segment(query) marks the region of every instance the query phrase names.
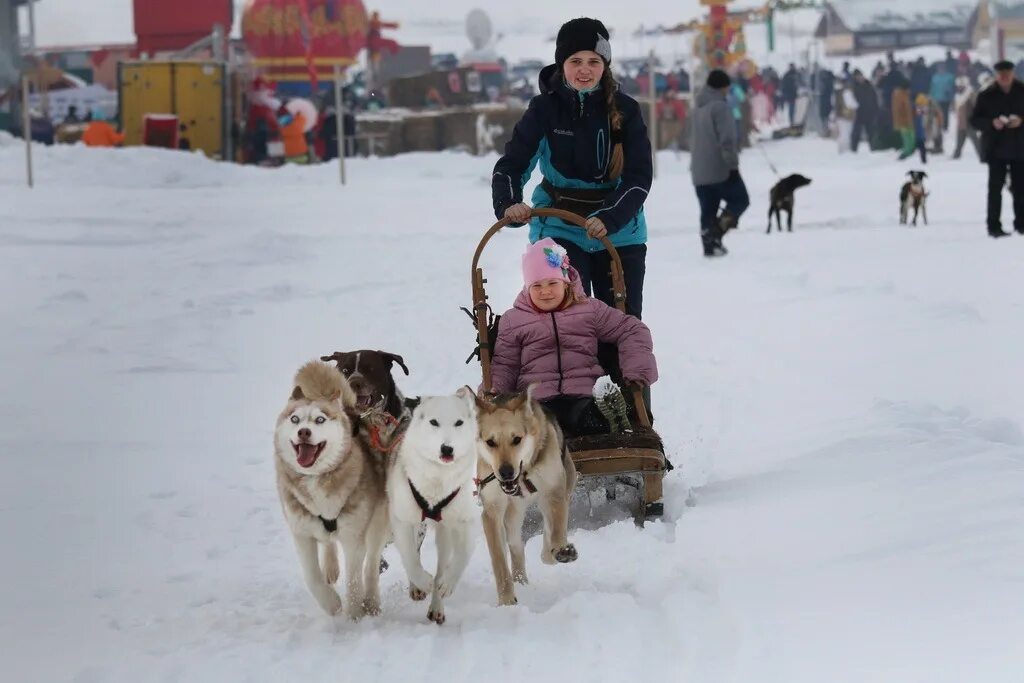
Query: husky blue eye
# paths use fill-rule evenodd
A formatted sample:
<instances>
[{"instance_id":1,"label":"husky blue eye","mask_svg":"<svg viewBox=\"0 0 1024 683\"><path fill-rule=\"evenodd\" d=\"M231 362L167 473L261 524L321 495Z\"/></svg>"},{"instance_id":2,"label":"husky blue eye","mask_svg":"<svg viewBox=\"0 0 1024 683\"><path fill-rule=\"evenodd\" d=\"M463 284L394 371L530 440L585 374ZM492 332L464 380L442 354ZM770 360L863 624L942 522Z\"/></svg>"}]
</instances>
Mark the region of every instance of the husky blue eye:
<instances>
[{"instance_id":1,"label":"husky blue eye","mask_svg":"<svg viewBox=\"0 0 1024 683\"><path fill-rule=\"evenodd\" d=\"M458 420L455 422L455 426L458 427L462 426L464 424L463 420Z\"/></svg>"},{"instance_id":2,"label":"husky blue eye","mask_svg":"<svg viewBox=\"0 0 1024 683\"><path fill-rule=\"evenodd\" d=\"M291 422L294 424L298 424L300 421L298 417L298 416L293 415L291 418Z\"/></svg>"},{"instance_id":3,"label":"husky blue eye","mask_svg":"<svg viewBox=\"0 0 1024 683\"><path fill-rule=\"evenodd\" d=\"M512 444L514 445L518 445L522 442L522 437L518 436L514 436L512 440Z\"/></svg>"},{"instance_id":4,"label":"husky blue eye","mask_svg":"<svg viewBox=\"0 0 1024 683\"><path fill-rule=\"evenodd\" d=\"M435 419L431 419L430 422L431 425L435 427L439 427L439 422Z\"/></svg>"},{"instance_id":5,"label":"husky blue eye","mask_svg":"<svg viewBox=\"0 0 1024 683\"><path fill-rule=\"evenodd\" d=\"M315 423L318 424L322 424L326 421L326 417L320 416L316 418Z\"/></svg>"}]
</instances>

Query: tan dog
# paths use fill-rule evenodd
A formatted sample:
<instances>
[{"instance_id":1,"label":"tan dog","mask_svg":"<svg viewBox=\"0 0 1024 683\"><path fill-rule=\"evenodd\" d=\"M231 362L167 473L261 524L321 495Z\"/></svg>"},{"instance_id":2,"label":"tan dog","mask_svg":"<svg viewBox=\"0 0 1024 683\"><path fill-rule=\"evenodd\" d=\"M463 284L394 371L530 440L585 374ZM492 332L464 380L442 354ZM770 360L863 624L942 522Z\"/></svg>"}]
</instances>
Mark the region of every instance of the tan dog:
<instances>
[{"instance_id":1,"label":"tan dog","mask_svg":"<svg viewBox=\"0 0 1024 683\"><path fill-rule=\"evenodd\" d=\"M527 584L522 526L527 508L534 500L538 503L544 518L544 537L541 559L547 564L571 562L577 560L577 551L567 540L568 512L571 495L577 480L576 469L568 452L559 426L532 397L532 388L507 400L494 402L478 397L478 491L484 508L482 519L497 589L499 606L517 604L512 581ZM511 571L504 551L507 543L511 557Z\"/></svg>"},{"instance_id":2,"label":"tan dog","mask_svg":"<svg viewBox=\"0 0 1024 683\"><path fill-rule=\"evenodd\" d=\"M379 566L388 530L384 462L369 452L358 435L360 427L355 411L356 396L342 375L332 366L314 360L302 367L297 374L291 398L278 419L275 431L275 461L277 486L286 520L292 532L307 586L323 610L332 616L342 609L342 600L331 585L340 577L336 543L340 542L344 551L348 612L352 618L380 611Z\"/></svg>"}]
</instances>

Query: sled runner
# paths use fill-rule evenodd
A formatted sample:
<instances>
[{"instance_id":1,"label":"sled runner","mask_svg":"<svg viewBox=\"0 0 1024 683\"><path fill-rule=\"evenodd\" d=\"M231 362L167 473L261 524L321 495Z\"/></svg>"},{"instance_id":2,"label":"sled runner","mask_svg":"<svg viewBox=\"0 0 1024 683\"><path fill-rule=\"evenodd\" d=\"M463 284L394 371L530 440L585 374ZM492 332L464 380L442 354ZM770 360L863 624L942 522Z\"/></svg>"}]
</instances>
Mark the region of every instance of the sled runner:
<instances>
[{"instance_id":1,"label":"sled runner","mask_svg":"<svg viewBox=\"0 0 1024 683\"><path fill-rule=\"evenodd\" d=\"M569 438L566 443L580 476L607 478L610 484L626 482L637 487L640 494L636 515L639 522L646 518L663 514L662 483L667 464L662 441L653 428L642 392L639 388L622 387L623 392L631 393L633 406L632 433L612 433ZM478 348L473 355L478 355L481 364L484 390L490 392L492 346L497 337L497 322L488 303L484 285L487 281L479 264L482 253L492 237L512 221L506 218L494 224L481 239L473 258L472 269L473 316L478 335ZM625 313L626 291L621 262L615 248L606 237L600 239L611 256L614 305ZM533 209L531 217L554 217L583 228L584 220L573 213L556 209Z\"/></svg>"}]
</instances>

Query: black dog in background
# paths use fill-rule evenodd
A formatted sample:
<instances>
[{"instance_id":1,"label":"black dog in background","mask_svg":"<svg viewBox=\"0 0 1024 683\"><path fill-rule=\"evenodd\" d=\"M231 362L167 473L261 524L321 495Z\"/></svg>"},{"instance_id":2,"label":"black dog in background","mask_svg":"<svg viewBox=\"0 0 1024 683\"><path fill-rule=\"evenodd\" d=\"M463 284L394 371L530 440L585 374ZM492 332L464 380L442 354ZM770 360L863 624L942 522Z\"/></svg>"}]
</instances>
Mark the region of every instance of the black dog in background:
<instances>
[{"instance_id":1,"label":"black dog in background","mask_svg":"<svg viewBox=\"0 0 1024 683\"><path fill-rule=\"evenodd\" d=\"M782 232L781 214L784 210L787 214L787 231L792 233L794 201L794 192L799 188L811 184L811 179L799 174L792 174L782 179L771 188L768 216L768 224L766 234L770 234L772 227L772 217L775 216L778 231Z\"/></svg>"}]
</instances>

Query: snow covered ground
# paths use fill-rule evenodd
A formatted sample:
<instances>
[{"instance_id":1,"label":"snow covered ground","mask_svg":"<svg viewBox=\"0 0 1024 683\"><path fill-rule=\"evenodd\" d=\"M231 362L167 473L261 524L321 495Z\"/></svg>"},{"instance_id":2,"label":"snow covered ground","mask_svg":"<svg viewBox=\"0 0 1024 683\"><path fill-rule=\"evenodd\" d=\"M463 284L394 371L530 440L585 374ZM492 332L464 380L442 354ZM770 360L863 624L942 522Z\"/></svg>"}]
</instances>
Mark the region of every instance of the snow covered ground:
<instances>
[{"instance_id":1,"label":"snow covered ground","mask_svg":"<svg viewBox=\"0 0 1024 683\"><path fill-rule=\"evenodd\" d=\"M214 164L196 156L147 150L37 149L37 189L22 188L22 147L0 139L0 351L5 389L0 396L0 534L0 639L5 681L588 681L891 682L1019 681L1024 665L1024 401L1023 237L994 241L984 236L984 167L940 158L929 165L930 227L898 227L896 197L906 169L888 153L837 157L833 143L812 140L768 143L763 149L782 173L802 172L815 180L797 195L796 233L764 236L765 195L775 178L760 150L745 152L742 165L755 202L723 261L707 262L699 254L696 207L684 157L663 152L647 211L651 230L645 318L653 330L663 379L654 387L654 410L677 470L666 479L666 518L639 531L620 502L606 507L600 491L574 508L577 564L541 566L536 537L527 544L532 583L519 591L519 607L498 609L482 536L442 628L426 622L424 604L409 602L398 563L384 575L384 614L358 623L324 617L306 591L273 488L271 429L298 365L322 353L370 346L403 354L413 374L399 383L410 394L449 392L478 380L477 366L463 364L474 335L459 306L469 303L469 263L478 237L490 224L489 175L494 159L444 153L352 162L349 187L339 188L336 167L266 170ZM513 300L526 233L508 230L484 257L496 308Z\"/></svg>"}]
</instances>

